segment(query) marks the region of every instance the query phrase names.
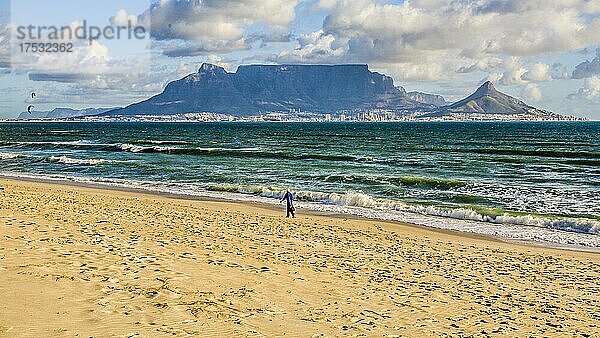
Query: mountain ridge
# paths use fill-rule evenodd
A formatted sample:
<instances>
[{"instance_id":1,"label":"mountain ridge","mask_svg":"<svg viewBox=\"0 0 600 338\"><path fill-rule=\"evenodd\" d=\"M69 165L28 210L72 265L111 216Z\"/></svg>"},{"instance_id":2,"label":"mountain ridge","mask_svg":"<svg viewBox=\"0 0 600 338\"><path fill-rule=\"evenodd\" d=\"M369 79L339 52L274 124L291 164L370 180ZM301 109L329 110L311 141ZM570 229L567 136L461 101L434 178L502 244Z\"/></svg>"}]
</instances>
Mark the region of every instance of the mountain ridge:
<instances>
[{"instance_id":1,"label":"mountain ridge","mask_svg":"<svg viewBox=\"0 0 600 338\"><path fill-rule=\"evenodd\" d=\"M21 112L17 118L19 120L46 119L60 119L73 118L98 115L108 111L114 110L119 108L115 107L105 108L90 108L78 109L62 107L57 107L50 111L32 111L31 113L25 112Z\"/></svg>"}]
</instances>

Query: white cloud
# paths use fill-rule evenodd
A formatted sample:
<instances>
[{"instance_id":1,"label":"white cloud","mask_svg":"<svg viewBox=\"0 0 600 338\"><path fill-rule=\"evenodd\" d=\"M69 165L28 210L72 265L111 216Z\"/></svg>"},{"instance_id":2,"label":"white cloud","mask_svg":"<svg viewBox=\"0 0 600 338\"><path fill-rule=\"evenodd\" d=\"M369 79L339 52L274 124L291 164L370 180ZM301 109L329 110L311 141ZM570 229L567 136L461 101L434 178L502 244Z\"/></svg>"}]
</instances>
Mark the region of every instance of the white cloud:
<instances>
[{"instance_id":1,"label":"white cloud","mask_svg":"<svg viewBox=\"0 0 600 338\"><path fill-rule=\"evenodd\" d=\"M13 56L12 69L18 73L27 73L29 79L38 82L45 82L43 87L58 88L54 91L49 91L38 99L38 102L55 102L61 100L71 102L82 102L86 100L101 100L114 95L132 98L133 97L146 97L160 91L167 80L174 77L168 69L162 69L153 65L150 55L142 56L127 60L115 59L111 57L107 46L96 40L89 43L76 43L71 53L29 53L25 56L21 55ZM56 87L52 84L60 83L64 85Z\"/></svg>"},{"instance_id":2,"label":"white cloud","mask_svg":"<svg viewBox=\"0 0 600 338\"><path fill-rule=\"evenodd\" d=\"M503 64L503 60L498 57L483 57L474 61L475 62L466 66L459 67L457 70L458 73L469 73L474 71L478 71L491 72L498 70Z\"/></svg>"},{"instance_id":3,"label":"white cloud","mask_svg":"<svg viewBox=\"0 0 600 338\"><path fill-rule=\"evenodd\" d=\"M295 17L295 7L300 0L232 0L210 1L187 1L163 0L153 4L139 16L139 22L150 29L152 38L158 41L174 41L166 54L170 56L189 56L228 51L248 49L250 44L259 36L263 39L269 41L271 33L279 41L287 30L287 26ZM249 38L246 33L247 27L254 24L265 24L269 30L268 34L263 33ZM173 48L179 44L181 48ZM160 47L165 44L156 44Z\"/></svg>"},{"instance_id":4,"label":"white cloud","mask_svg":"<svg viewBox=\"0 0 600 338\"><path fill-rule=\"evenodd\" d=\"M523 67L521 59L513 56L507 59L504 64L505 71L499 81L502 85L521 85L526 83L523 79L524 74L527 73L527 69Z\"/></svg>"},{"instance_id":5,"label":"white cloud","mask_svg":"<svg viewBox=\"0 0 600 338\"><path fill-rule=\"evenodd\" d=\"M522 79L526 81L531 81L538 82L549 81L552 79L550 71L550 65L543 63L538 62L534 64L531 68L523 74Z\"/></svg>"},{"instance_id":6,"label":"white cloud","mask_svg":"<svg viewBox=\"0 0 600 338\"><path fill-rule=\"evenodd\" d=\"M126 27L130 24L133 28L134 27L138 25L137 17L136 15L128 14L127 13L125 9L120 9L114 17L109 18L110 23L114 26L121 27Z\"/></svg>"},{"instance_id":7,"label":"white cloud","mask_svg":"<svg viewBox=\"0 0 600 338\"><path fill-rule=\"evenodd\" d=\"M533 83L529 83L523 88L522 93L523 98L528 102L536 103L541 101L543 98L543 94L541 89L538 85Z\"/></svg>"},{"instance_id":8,"label":"white cloud","mask_svg":"<svg viewBox=\"0 0 600 338\"><path fill-rule=\"evenodd\" d=\"M578 64L572 74L573 79L578 79L596 76L600 75L600 47L596 51L596 57L592 60L581 62L583 63Z\"/></svg>"},{"instance_id":9,"label":"white cloud","mask_svg":"<svg viewBox=\"0 0 600 338\"><path fill-rule=\"evenodd\" d=\"M489 73L484 79L480 80L480 84L482 84L487 81L489 81L493 83L499 83L501 78L503 77L503 74L501 73Z\"/></svg>"},{"instance_id":10,"label":"white cloud","mask_svg":"<svg viewBox=\"0 0 600 338\"><path fill-rule=\"evenodd\" d=\"M10 60L11 56L10 45L10 31L7 24L0 24L0 69L5 68L9 68Z\"/></svg>"},{"instance_id":11,"label":"white cloud","mask_svg":"<svg viewBox=\"0 0 600 338\"><path fill-rule=\"evenodd\" d=\"M250 48L250 46L245 39L233 40L215 40L197 41L199 42L176 39L177 40L153 41L150 45L153 49L160 50L165 55L171 57L202 56L217 53L226 53L236 51L246 50Z\"/></svg>"},{"instance_id":12,"label":"white cloud","mask_svg":"<svg viewBox=\"0 0 600 338\"><path fill-rule=\"evenodd\" d=\"M589 0L584 6L584 12L586 13L593 14L597 14L599 11L600 13L600 1L596 0Z\"/></svg>"},{"instance_id":13,"label":"white cloud","mask_svg":"<svg viewBox=\"0 0 600 338\"><path fill-rule=\"evenodd\" d=\"M577 100L581 99L582 100L589 101L595 103L600 103L600 77L595 77L587 78L584 82L584 86L575 93L570 94L568 97L570 99Z\"/></svg>"},{"instance_id":14,"label":"white cloud","mask_svg":"<svg viewBox=\"0 0 600 338\"><path fill-rule=\"evenodd\" d=\"M206 59L206 62L212 64L222 67L228 71L232 71L232 67L228 62L227 63L223 57L213 54L212 55L208 55Z\"/></svg>"},{"instance_id":15,"label":"white cloud","mask_svg":"<svg viewBox=\"0 0 600 338\"><path fill-rule=\"evenodd\" d=\"M376 64L373 65L378 68L382 68L386 70L386 74L389 73L395 80L410 81L435 81L444 78L445 65L439 64L421 64L405 63L383 64Z\"/></svg>"},{"instance_id":16,"label":"white cloud","mask_svg":"<svg viewBox=\"0 0 600 338\"><path fill-rule=\"evenodd\" d=\"M336 6L337 0L319 0L317 4L316 4L319 8L324 9L330 9Z\"/></svg>"},{"instance_id":17,"label":"white cloud","mask_svg":"<svg viewBox=\"0 0 600 338\"><path fill-rule=\"evenodd\" d=\"M110 69L102 72L48 71L33 71L28 74L32 81L44 81L39 86L36 102L66 105L76 104L97 105L106 106L108 101L112 105L118 104L123 105L144 99L161 91L169 80L175 80L177 76L174 69L153 64L150 59L141 58L134 60L106 60L106 64L110 65ZM99 61L99 65L104 63Z\"/></svg>"},{"instance_id":18,"label":"white cloud","mask_svg":"<svg viewBox=\"0 0 600 338\"><path fill-rule=\"evenodd\" d=\"M347 52L347 48L342 45L338 45L334 36L329 34L324 34L322 30L299 36L298 41L300 47L292 50L287 50L281 53L280 54L277 59L283 61L314 63L333 63L342 62L344 57Z\"/></svg>"},{"instance_id":19,"label":"white cloud","mask_svg":"<svg viewBox=\"0 0 600 338\"><path fill-rule=\"evenodd\" d=\"M446 74L457 72L461 73L479 70L487 72L497 72L503 60L510 56L526 58L544 53L571 51L598 43L600 34L600 13L586 0L558 0L554 1L530 0L415 0L398 3L384 3L378 0L340 0L335 1L323 1L322 7L331 8L331 12L324 21L322 29L316 32L318 39L310 43L299 41L297 49L280 54L281 60L296 60L321 62L328 59L334 62L350 62L400 64L417 66L426 64L433 67L441 63L443 67L464 64L456 68L443 69ZM541 64L528 69L514 68L505 71L503 83L523 84L529 81L548 81L551 77L545 65ZM430 77L426 71L424 79Z\"/></svg>"}]
</instances>

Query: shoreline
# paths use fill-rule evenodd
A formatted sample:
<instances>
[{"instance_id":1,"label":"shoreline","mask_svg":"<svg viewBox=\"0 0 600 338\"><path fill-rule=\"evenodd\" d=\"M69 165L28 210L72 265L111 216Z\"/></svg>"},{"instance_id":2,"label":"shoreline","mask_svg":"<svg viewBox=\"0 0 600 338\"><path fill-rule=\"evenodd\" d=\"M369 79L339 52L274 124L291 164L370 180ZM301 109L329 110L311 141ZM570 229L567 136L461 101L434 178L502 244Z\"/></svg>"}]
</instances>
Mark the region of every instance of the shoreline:
<instances>
[{"instance_id":1,"label":"shoreline","mask_svg":"<svg viewBox=\"0 0 600 338\"><path fill-rule=\"evenodd\" d=\"M587 253L594 254L600 254L600 248L576 246L561 245L557 243L547 243L539 241L530 240L526 241L522 240L514 240L494 235L477 233L440 228L406 222L365 217L357 215L331 212L308 209L300 209L303 215L326 217L343 220L351 219L359 221L383 223L387 224L391 227L398 226L414 228L419 230L454 236L519 246L526 248L536 248ZM55 185L60 186L86 188L102 191L104 190L169 198L186 201L213 202L255 207L271 211L279 212L283 215L283 207L278 207L274 204L257 201L229 199L225 197L220 198L207 196L201 196L182 193L177 193L132 187L126 187L97 183L93 183L79 182L61 178L54 179L41 177L37 178L31 177L13 177L8 175L0 174L0 187L2 180L18 182L22 181L26 182Z\"/></svg>"}]
</instances>

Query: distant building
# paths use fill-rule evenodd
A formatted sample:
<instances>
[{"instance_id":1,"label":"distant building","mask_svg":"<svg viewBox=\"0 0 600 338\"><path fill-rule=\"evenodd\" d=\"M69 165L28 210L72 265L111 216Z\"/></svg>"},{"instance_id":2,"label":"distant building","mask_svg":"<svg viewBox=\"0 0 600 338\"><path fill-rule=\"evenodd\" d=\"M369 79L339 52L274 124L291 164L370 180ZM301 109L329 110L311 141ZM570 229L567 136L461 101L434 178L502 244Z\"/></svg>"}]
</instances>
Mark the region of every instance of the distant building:
<instances>
[{"instance_id":1,"label":"distant building","mask_svg":"<svg viewBox=\"0 0 600 338\"><path fill-rule=\"evenodd\" d=\"M344 114L340 114L339 116L339 120L342 122L346 121L346 115Z\"/></svg>"},{"instance_id":2,"label":"distant building","mask_svg":"<svg viewBox=\"0 0 600 338\"><path fill-rule=\"evenodd\" d=\"M325 114L325 121L331 121L331 114L327 113L329 114Z\"/></svg>"}]
</instances>

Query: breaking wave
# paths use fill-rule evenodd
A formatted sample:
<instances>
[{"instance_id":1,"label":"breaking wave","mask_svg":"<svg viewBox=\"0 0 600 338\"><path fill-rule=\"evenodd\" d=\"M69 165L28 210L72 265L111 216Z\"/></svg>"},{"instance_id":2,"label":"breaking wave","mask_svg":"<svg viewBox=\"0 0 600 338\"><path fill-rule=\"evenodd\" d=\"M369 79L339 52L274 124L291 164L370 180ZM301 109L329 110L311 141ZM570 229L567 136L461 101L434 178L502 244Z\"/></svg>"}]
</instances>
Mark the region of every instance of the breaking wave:
<instances>
[{"instance_id":1,"label":"breaking wave","mask_svg":"<svg viewBox=\"0 0 600 338\"><path fill-rule=\"evenodd\" d=\"M364 183L368 184L377 183L390 183L398 185L416 187L431 188L448 189L466 186L470 184L470 182L463 180L426 177L408 176L397 177L389 176L371 176L356 174L333 174L329 175L322 175L315 177L326 182L355 183Z\"/></svg>"},{"instance_id":2,"label":"breaking wave","mask_svg":"<svg viewBox=\"0 0 600 338\"><path fill-rule=\"evenodd\" d=\"M297 200L317 203L364 208L381 211L399 211L431 216L497 224L506 224L526 226L532 226L564 231L600 235L600 221L583 218L551 218L529 214L515 215L506 212L497 216L496 212L488 214L468 208L452 208L428 205L410 204L398 201L376 198L361 192L349 191L342 193L330 193L300 190L293 192ZM245 194L251 194L271 198L279 198L283 194L284 188L246 185L213 185L208 188L209 190Z\"/></svg>"},{"instance_id":3,"label":"breaking wave","mask_svg":"<svg viewBox=\"0 0 600 338\"><path fill-rule=\"evenodd\" d=\"M79 130L51 130L47 132L53 134L66 134L79 132Z\"/></svg>"},{"instance_id":4,"label":"breaking wave","mask_svg":"<svg viewBox=\"0 0 600 338\"><path fill-rule=\"evenodd\" d=\"M188 144L190 143L186 141L174 140L135 140L137 141L133 141L130 143L137 144L144 144L148 145L148 144L152 145L157 144L166 144L179 145Z\"/></svg>"},{"instance_id":5,"label":"breaking wave","mask_svg":"<svg viewBox=\"0 0 600 338\"><path fill-rule=\"evenodd\" d=\"M98 159L88 159L74 158L62 155L63 156L56 156L42 157L42 160L48 162L65 164L74 165L84 165L91 166L105 164L128 164L136 161L131 160L120 160Z\"/></svg>"},{"instance_id":6,"label":"breaking wave","mask_svg":"<svg viewBox=\"0 0 600 338\"><path fill-rule=\"evenodd\" d=\"M94 165L113 162L108 160L102 159L81 159L73 158L65 156L51 156L46 159L50 162L60 163L64 164L87 165Z\"/></svg>"},{"instance_id":7,"label":"breaking wave","mask_svg":"<svg viewBox=\"0 0 600 338\"><path fill-rule=\"evenodd\" d=\"M0 152L0 159L5 160L15 159L16 158L23 157L24 155L18 153L6 152Z\"/></svg>"}]
</instances>

